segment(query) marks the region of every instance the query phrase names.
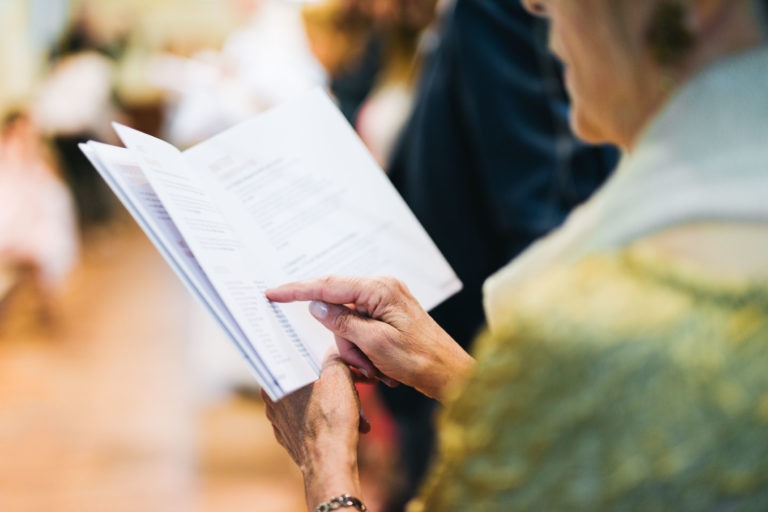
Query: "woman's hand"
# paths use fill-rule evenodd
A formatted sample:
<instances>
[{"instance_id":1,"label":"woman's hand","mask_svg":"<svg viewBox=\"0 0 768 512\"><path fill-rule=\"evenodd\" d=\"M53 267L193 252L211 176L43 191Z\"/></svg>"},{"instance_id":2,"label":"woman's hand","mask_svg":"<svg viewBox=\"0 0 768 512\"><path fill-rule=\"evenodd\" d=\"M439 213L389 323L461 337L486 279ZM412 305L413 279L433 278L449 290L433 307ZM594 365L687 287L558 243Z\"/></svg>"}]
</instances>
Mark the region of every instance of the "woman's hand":
<instances>
[{"instance_id":1,"label":"woman's hand","mask_svg":"<svg viewBox=\"0 0 768 512\"><path fill-rule=\"evenodd\" d=\"M311 301L310 310L315 317L334 333L341 357L368 377L380 376L391 385L393 380L415 388L426 395L441 400L449 383L463 380L473 367L474 361L421 307L402 282L392 278L360 278L326 277L305 282L287 284L267 292L267 298L276 302Z\"/></svg>"},{"instance_id":2,"label":"woman's hand","mask_svg":"<svg viewBox=\"0 0 768 512\"><path fill-rule=\"evenodd\" d=\"M278 442L286 449L303 473L307 504L310 510L329 498L345 493L360 496L357 462L357 447L360 431L366 431L367 423L362 419L358 397L349 369L335 352L326 358L319 380L285 397L277 402L273 402L262 392L268 417L271 422Z\"/></svg>"}]
</instances>

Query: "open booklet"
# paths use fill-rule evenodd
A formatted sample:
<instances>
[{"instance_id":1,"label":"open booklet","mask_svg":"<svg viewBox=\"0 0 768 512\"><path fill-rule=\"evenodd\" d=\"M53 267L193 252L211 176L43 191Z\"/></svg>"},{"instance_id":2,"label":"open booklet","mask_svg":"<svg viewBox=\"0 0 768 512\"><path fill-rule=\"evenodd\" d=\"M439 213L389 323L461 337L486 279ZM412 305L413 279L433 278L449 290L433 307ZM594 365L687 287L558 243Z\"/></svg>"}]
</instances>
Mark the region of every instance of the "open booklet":
<instances>
[{"instance_id":1,"label":"open booklet","mask_svg":"<svg viewBox=\"0 0 768 512\"><path fill-rule=\"evenodd\" d=\"M404 281L425 309L430 309L461 289L460 281L331 100L319 89L298 100L272 109L183 152L161 140L116 123L115 128L126 149L91 141L80 147L185 284L218 321L266 393L275 400L317 379L324 354L333 342L332 335L309 315L306 304L273 304L265 298L264 289L288 282L326 275L392 275Z\"/></svg>"}]
</instances>

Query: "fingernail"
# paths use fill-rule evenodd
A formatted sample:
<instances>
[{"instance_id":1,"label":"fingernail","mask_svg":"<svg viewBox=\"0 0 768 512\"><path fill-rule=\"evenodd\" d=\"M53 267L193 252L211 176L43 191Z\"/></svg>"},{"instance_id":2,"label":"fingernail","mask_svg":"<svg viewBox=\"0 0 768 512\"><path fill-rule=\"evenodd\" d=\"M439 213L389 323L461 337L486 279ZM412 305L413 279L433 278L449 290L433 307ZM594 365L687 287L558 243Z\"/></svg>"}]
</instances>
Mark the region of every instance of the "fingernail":
<instances>
[{"instance_id":1,"label":"fingernail","mask_svg":"<svg viewBox=\"0 0 768 512\"><path fill-rule=\"evenodd\" d=\"M363 368L359 368L359 370L363 375L366 379L370 379L370 375L368 370Z\"/></svg>"},{"instance_id":2,"label":"fingernail","mask_svg":"<svg viewBox=\"0 0 768 512\"><path fill-rule=\"evenodd\" d=\"M398 383L390 378L384 377L381 379L384 384L391 388L397 387Z\"/></svg>"},{"instance_id":3,"label":"fingernail","mask_svg":"<svg viewBox=\"0 0 768 512\"><path fill-rule=\"evenodd\" d=\"M312 315L316 318L321 320L326 318L328 315L328 305L322 302L318 301L312 301L309 306L309 310Z\"/></svg>"}]
</instances>

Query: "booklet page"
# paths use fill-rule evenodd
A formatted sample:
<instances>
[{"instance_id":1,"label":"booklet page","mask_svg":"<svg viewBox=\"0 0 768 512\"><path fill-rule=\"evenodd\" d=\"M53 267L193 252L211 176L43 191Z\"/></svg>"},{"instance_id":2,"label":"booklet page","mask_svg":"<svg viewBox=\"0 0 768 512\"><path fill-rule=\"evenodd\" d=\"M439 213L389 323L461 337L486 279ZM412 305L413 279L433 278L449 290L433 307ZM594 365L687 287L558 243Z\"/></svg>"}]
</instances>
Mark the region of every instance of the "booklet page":
<instances>
[{"instance_id":1,"label":"booklet page","mask_svg":"<svg viewBox=\"0 0 768 512\"><path fill-rule=\"evenodd\" d=\"M462 284L355 133L324 92L318 90L298 101L280 106L235 127L185 152L183 156L190 166L210 175L221 185L218 203L222 204L231 225L257 257L258 265L265 270L265 282L268 286L325 275L392 275L403 281L426 309L430 309L458 291ZM307 341L322 340L310 349L316 354L328 347L329 336L307 312L306 305L288 305L282 307L290 321Z\"/></svg>"}]
</instances>

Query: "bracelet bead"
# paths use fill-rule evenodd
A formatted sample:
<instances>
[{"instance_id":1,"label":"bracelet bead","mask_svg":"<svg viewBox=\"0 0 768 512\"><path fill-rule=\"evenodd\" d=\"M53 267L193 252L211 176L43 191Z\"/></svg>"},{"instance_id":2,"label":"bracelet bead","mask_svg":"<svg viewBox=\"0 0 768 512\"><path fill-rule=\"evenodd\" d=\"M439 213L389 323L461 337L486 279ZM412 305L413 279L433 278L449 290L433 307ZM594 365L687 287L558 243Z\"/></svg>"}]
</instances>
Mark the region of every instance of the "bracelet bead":
<instances>
[{"instance_id":1,"label":"bracelet bead","mask_svg":"<svg viewBox=\"0 0 768 512\"><path fill-rule=\"evenodd\" d=\"M327 501L320 504L316 507L314 512L327 512L344 508L352 507L361 512L367 512L367 507L363 504L361 500L346 493L339 496L334 497Z\"/></svg>"}]
</instances>

